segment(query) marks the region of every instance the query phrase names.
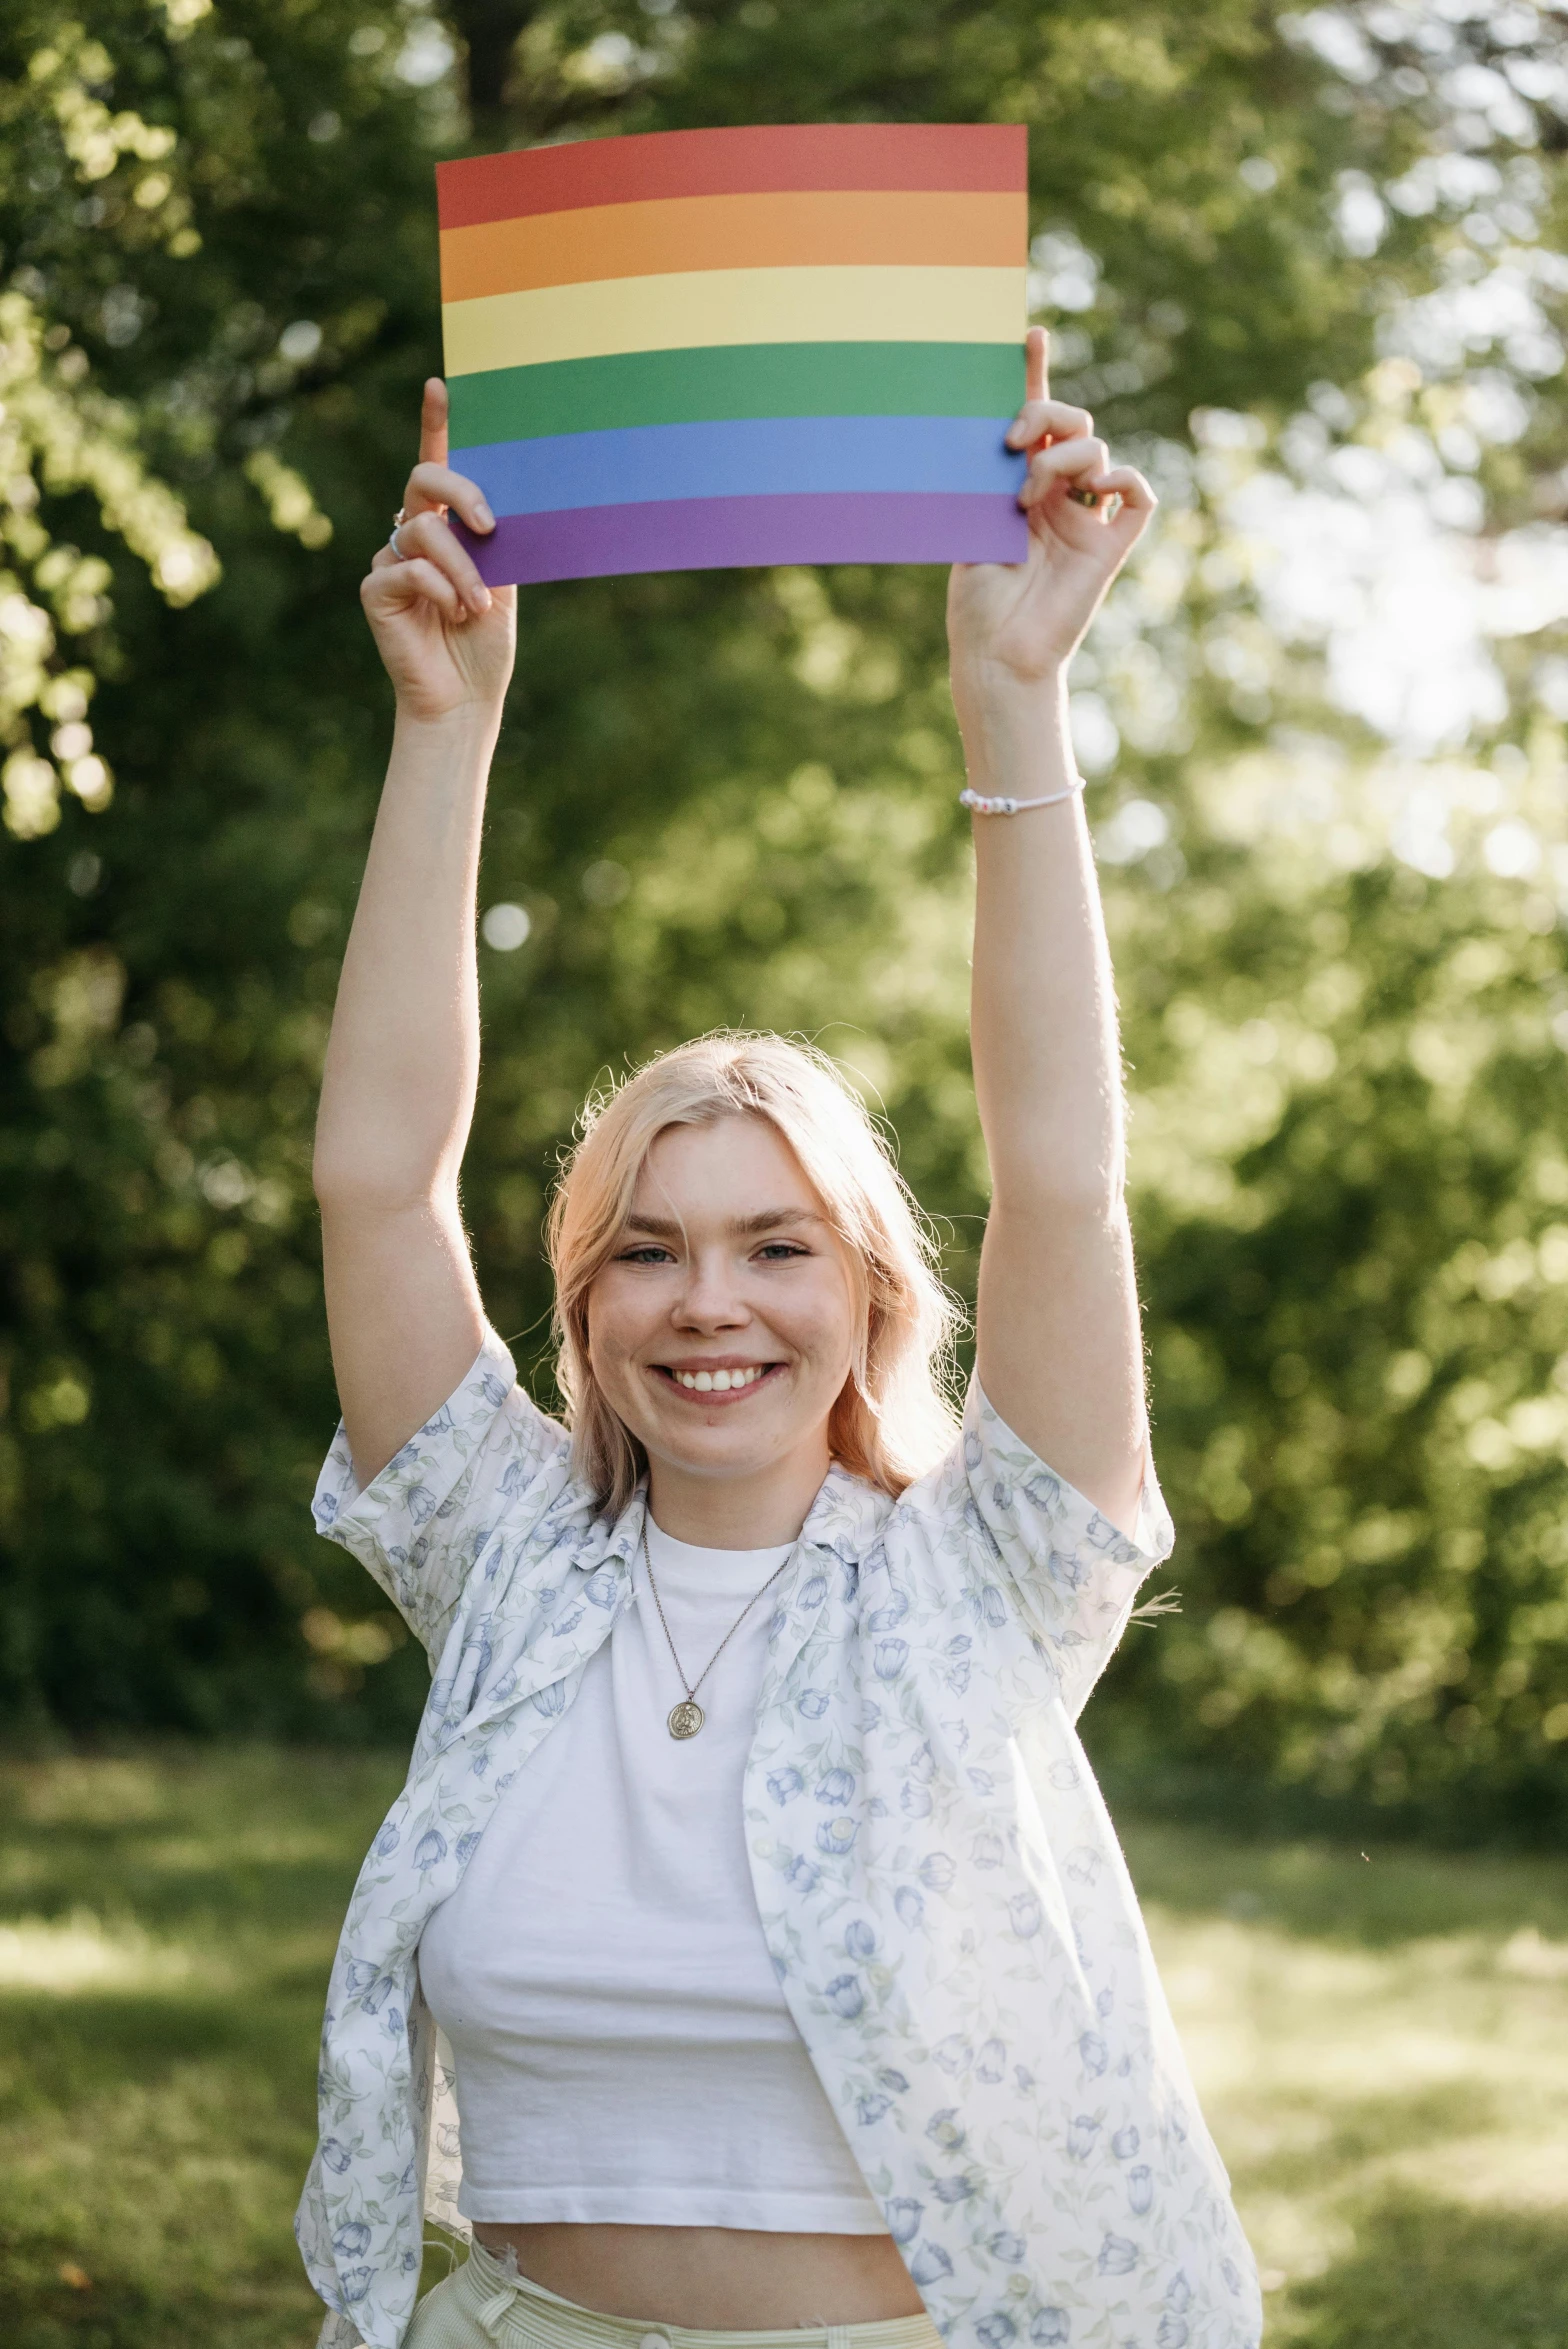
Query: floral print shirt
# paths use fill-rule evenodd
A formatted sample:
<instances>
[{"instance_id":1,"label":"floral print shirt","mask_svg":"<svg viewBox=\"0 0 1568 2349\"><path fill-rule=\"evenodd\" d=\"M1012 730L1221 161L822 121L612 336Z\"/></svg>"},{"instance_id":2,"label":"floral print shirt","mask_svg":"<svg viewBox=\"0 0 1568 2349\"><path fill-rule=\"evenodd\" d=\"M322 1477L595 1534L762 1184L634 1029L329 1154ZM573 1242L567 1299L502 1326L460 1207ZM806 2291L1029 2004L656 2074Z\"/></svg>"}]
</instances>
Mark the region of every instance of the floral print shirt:
<instances>
[{"instance_id":1,"label":"floral print shirt","mask_svg":"<svg viewBox=\"0 0 1568 2349\"><path fill-rule=\"evenodd\" d=\"M1255 2349L1262 2328L1256 2275L1219 2156L1201 2120L1118 1843L1074 1726L1124 1626L1142 1578L1171 1549L1171 1525L1151 1474L1131 1536L1116 1529L1007 1429L974 1384L954 1452L896 1502L836 1467L823 1483L778 1590L743 1799L753 1882L766 1939L797 2027L915 2283L950 2349ZM407 1779L361 1869L331 1977L319 2070L320 2137L295 2226L311 2281L329 2308L321 2349L399 2349L416 2299L425 2211L456 2227L457 2125L416 1970L423 1922L458 1883L497 1799L575 1697L586 1664L629 1599L644 1492L611 1522L571 1473L567 1436L520 1392L509 1353L492 1335L458 1391L362 1492L340 1429L316 1491L316 1525L364 1563L429 1650L434 1678Z\"/></svg>"}]
</instances>

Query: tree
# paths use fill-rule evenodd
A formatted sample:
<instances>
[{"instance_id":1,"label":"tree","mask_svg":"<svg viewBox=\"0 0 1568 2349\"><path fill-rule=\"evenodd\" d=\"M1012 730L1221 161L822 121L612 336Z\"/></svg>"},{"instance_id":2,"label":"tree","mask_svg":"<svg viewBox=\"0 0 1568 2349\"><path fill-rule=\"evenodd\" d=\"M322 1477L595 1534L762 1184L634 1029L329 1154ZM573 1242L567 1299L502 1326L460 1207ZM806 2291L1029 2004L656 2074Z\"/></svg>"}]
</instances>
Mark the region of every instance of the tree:
<instances>
[{"instance_id":1,"label":"tree","mask_svg":"<svg viewBox=\"0 0 1568 2349\"><path fill-rule=\"evenodd\" d=\"M1523 528L1563 463L1561 404L1535 386L1560 291L1546 265L1561 207L1558 28L1498 14L945 5L455 7L445 20L335 0L298 15L234 5L177 24L129 0L84 11L109 70L76 68L85 100L175 139L159 157L125 146L87 194L34 55L67 50L57 12L36 6L0 37L49 194L6 195L0 230L24 293L119 404L126 440L223 564L211 592L172 612L82 493L44 483L37 513L112 571L113 631L83 637L115 799L7 849L9 1348L13 1386L4 1615L12 1696L72 1726L113 1719L378 1731L412 1702L416 1667L302 1511L331 1410L305 1174L314 1076L384 741L385 705L351 592L404 465L414 386L436 359L429 161L466 144L755 119L1020 118L1031 123L1038 292L1056 327L1058 383L1156 469L1167 503L1147 560L1113 605L1079 681L1085 757L1121 742L1099 810L1138 1101L1134 1157L1163 1464L1184 1529L1182 1622L1139 1633L1097 1709L1101 1740L1135 1755L1140 1736L1328 1787L1529 1804L1562 1778L1560 1569L1546 1542L1563 1475L1543 1409L1552 1399L1554 1204L1539 1113L1562 942L1539 879L1419 876L1368 820L1385 761L1374 729L1329 698L1331 646L1272 624L1245 500L1321 494L1336 465L1414 449L1481 484L1490 529ZM488 1072L466 1191L491 1310L543 1383L539 1212L555 1155L596 1072L719 1019L818 1033L874 1090L964 1283L986 1200L961 1025L967 861L934 573L663 576L531 591L491 825L485 895L528 916L526 944L485 954ZM1510 269L1536 307L1533 358L1505 304L1448 359L1398 341ZM1558 739L1519 662L1516 703L1492 725L1547 791ZM1468 1241L1531 1276L1464 1304L1452 1265ZM1430 1038L1470 1033L1462 1085ZM1306 782L1332 768L1336 809L1314 818Z\"/></svg>"}]
</instances>

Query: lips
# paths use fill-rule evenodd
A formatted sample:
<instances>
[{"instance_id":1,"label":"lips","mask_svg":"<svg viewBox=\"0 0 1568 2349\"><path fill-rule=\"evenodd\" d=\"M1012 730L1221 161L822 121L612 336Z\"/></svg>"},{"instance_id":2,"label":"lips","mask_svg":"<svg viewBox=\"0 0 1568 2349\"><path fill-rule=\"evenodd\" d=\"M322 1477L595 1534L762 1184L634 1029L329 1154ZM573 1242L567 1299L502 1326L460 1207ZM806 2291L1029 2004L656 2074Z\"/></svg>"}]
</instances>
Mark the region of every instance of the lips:
<instances>
[{"instance_id":1,"label":"lips","mask_svg":"<svg viewBox=\"0 0 1568 2349\"><path fill-rule=\"evenodd\" d=\"M746 1365L717 1365L705 1367L654 1365L657 1377L684 1393L711 1400L717 1397L734 1398L753 1391L783 1365L754 1363Z\"/></svg>"}]
</instances>

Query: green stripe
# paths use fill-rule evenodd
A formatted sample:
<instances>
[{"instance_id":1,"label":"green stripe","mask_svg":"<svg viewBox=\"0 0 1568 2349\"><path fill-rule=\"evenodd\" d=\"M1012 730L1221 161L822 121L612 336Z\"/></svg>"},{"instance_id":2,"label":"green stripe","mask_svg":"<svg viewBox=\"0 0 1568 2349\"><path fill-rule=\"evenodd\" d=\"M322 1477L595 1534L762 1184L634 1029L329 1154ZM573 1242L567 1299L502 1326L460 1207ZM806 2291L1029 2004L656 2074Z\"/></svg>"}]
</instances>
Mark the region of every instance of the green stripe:
<instances>
[{"instance_id":1,"label":"green stripe","mask_svg":"<svg viewBox=\"0 0 1568 2349\"><path fill-rule=\"evenodd\" d=\"M1023 345L872 342L730 346L623 354L472 373L449 380L450 434L454 449L551 435L657 424L818 415L1008 416L1022 403L1025 386Z\"/></svg>"}]
</instances>

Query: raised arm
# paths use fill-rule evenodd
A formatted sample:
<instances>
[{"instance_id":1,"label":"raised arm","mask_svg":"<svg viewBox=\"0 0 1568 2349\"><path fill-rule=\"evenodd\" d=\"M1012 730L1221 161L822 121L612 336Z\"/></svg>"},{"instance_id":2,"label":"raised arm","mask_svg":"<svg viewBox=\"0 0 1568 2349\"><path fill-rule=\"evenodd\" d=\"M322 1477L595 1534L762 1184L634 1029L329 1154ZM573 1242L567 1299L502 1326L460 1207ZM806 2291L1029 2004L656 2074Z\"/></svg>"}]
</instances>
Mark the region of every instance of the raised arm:
<instances>
[{"instance_id":1,"label":"raised arm","mask_svg":"<svg viewBox=\"0 0 1568 2349\"><path fill-rule=\"evenodd\" d=\"M474 904L485 790L514 650L515 592L490 593L444 519L449 506L480 531L493 526L479 490L447 468L447 394L437 381L426 385L419 461L409 479L396 553L383 548L361 590L365 611L397 694L393 747L340 981L326 1061L316 1140L315 1187L321 1210L327 1314L339 1399L359 1481L367 1482L456 1387L479 1350L485 1323L460 1215L458 1177L474 1105L479 1053Z\"/></svg>"},{"instance_id":2,"label":"raised arm","mask_svg":"<svg viewBox=\"0 0 1568 2349\"><path fill-rule=\"evenodd\" d=\"M982 1251L977 1320L979 1379L995 1409L1027 1444L1125 1530L1136 1507L1148 1447L1141 1331L1124 1191L1123 1095L1114 988L1092 851L1066 723L1067 666L1115 574L1144 527L1156 501L1145 479L1129 467L1112 467L1086 413L1046 398L1044 334L1031 330L1027 400L1009 441L1033 450L1024 498L1031 530L1026 564L955 567L948 598L952 685L974 791L1023 800L1069 794L1035 811L974 817L977 893L972 993L972 1053L979 1111L992 1174L992 1204Z\"/></svg>"}]
</instances>

